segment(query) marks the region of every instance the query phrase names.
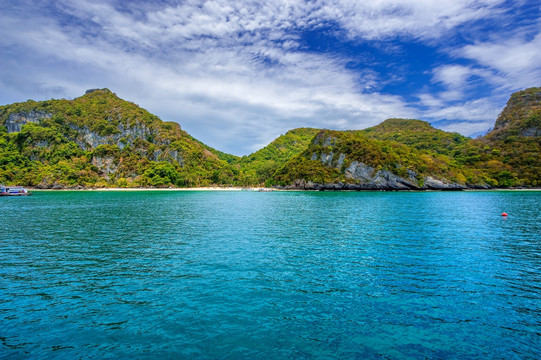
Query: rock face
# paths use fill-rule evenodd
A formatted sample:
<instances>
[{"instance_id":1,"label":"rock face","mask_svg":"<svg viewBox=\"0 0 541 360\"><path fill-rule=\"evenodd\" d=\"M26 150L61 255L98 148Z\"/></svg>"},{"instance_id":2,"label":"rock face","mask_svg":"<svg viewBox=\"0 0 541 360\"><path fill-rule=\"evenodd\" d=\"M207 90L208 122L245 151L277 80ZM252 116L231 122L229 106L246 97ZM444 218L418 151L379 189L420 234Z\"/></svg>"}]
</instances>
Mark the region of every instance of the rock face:
<instances>
[{"instance_id":1,"label":"rock face","mask_svg":"<svg viewBox=\"0 0 541 360\"><path fill-rule=\"evenodd\" d=\"M12 133L21 131L22 126L28 123L39 123L39 120L44 118L48 119L52 117L51 113L40 111L28 111L30 112L25 112L10 114L8 118L5 123L8 133Z\"/></svg>"},{"instance_id":2,"label":"rock face","mask_svg":"<svg viewBox=\"0 0 541 360\"><path fill-rule=\"evenodd\" d=\"M430 176L428 176L424 178L424 185L421 189L442 190L462 190L467 188L466 186L451 182L445 182L441 180L436 179Z\"/></svg>"},{"instance_id":3,"label":"rock face","mask_svg":"<svg viewBox=\"0 0 541 360\"><path fill-rule=\"evenodd\" d=\"M75 131L76 136L68 136L69 140L74 142L84 150L92 150L101 145L115 145L121 150L126 146L133 147L137 139L141 139L156 138L158 131L141 123L136 123L130 126L122 124L117 125L118 132L114 134L104 136L92 131L87 127L78 127L74 125L70 125L71 129ZM8 133L12 133L21 131L22 126L29 123L39 123L41 119L50 119L53 114L41 111L29 111L31 112L11 113L5 123ZM185 163L182 155L177 150L167 149L165 151L157 150L145 154L148 158L154 161L161 161L161 160L178 162L182 167ZM105 158L97 157L92 160L93 164L106 176L117 171L117 167L110 158ZM48 142L42 140L33 144L38 147L45 147L49 146ZM157 141L156 145L169 145L168 141ZM87 94L99 90L88 90Z\"/></svg>"},{"instance_id":4,"label":"rock face","mask_svg":"<svg viewBox=\"0 0 541 360\"><path fill-rule=\"evenodd\" d=\"M103 173L104 173L106 179L109 179L110 175L115 173L118 169L118 165L113 157L93 157L92 160L92 164L98 168Z\"/></svg>"},{"instance_id":5,"label":"rock face","mask_svg":"<svg viewBox=\"0 0 541 360\"><path fill-rule=\"evenodd\" d=\"M424 177L424 184L421 186L410 178L406 179L396 175L387 170L374 171L375 169L367 165L360 163L352 164L346 171L346 177L356 180L354 183L346 183L342 182L334 183L320 184L301 179L297 180L290 185L283 188L290 190L317 190L321 191L356 190L453 190L463 190L469 187L451 182L447 182L434 178L430 176ZM351 172L351 167L355 167L355 172ZM481 187L485 189L490 187ZM409 174L413 177L413 174Z\"/></svg>"},{"instance_id":6,"label":"rock face","mask_svg":"<svg viewBox=\"0 0 541 360\"><path fill-rule=\"evenodd\" d=\"M394 174L387 170L381 170L377 171L373 167L357 161L353 161L345 170L346 178L354 179L356 183L371 187L375 189L382 189L405 190L419 189L414 173L411 179L402 178Z\"/></svg>"},{"instance_id":7,"label":"rock face","mask_svg":"<svg viewBox=\"0 0 541 360\"><path fill-rule=\"evenodd\" d=\"M532 127L528 127L523 129L520 131L520 135L526 137L534 137L541 136L541 127L537 127L533 126Z\"/></svg>"},{"instance_id":8,"label":"rock face","mask_svg":"<svg viewBox=\"0 0 541 360\"><path fill-rule=\"evenodd\" d=\"M403 170L397 173L405 174L400 176L387 169L379 169L358 160L348 161L348 157L353 156L349 153L346 153L336 150L341 148L347 150L349 147L340 147L341 139L330 136L322 132L315 137L313 143L314 149L323 148L321 152L313 151L309 157L310 161L318 161L326 167L334 169L344 176L345 181L338 181L334 183L316 183L308 179L298 179L284 188L286 189L319 190L461 190L467 188L466 186L443 179L439 179L431 176L421 176L413 170L401 168ZM399 170L402 166L396 165Z\"/></svg>"},{"instance_id":9,"label":"rock face","mask_svg":"<svg viewBox=\"0 0 541 360\"><path fill-rule=\"evenodd\" d=\"M77 137L71 140L77 143L82 148L85 150L90 150L96 148L97 146L106 144L118 146L121 150L127 145L132 146L136 139L145 139L154 135L157 133L143 124L136 124L130 127L119 124L117 128L119 132L115 134L103 136L91 131L88 127L79 128L79 127L72 126L73 129L77 131L78 135Z\"/></svg>"},{"instance_id":10,"label":"rock face","mask_svg":"<svg viewBox=\"0 0 541 360\"><path fill-rule=\"evenodd\" d=\"M405 184L399 179L387 179L385 174L380 174L376 180L362 183L346 183L340 182L336 183L320 184L310 181L306 181L302 179L297 180L290 185L283 187L277 187L289 190L305 190L328 191L358 191L362 190L383 191L423 190L461 191L468 188L483 189L490 189L490 186L475 186L469 187L454 183L448 183L435 179L428 179L424 186L408 186L409 184Z\"/></svg>"},{"instance_id":11,"label":"rock face","mask_svg":"<svg viewBox=\"0 0 541 360\"><path fill-rule=\"evenodd\" d=\"M137 140L153 138L159 138L157 130L140 123L135 123L134 125L128 126L121 124L117 125L118 132L114 134L104 136L92 131L87 127L78 127L72 124L69 126L74 132L70 134L66 134L68 139L78 145L84 150L91 151L102 145L112 145L116 146L121 150L127 146L129 146L145 155L149 160L156 161L162 161L175 162L184 167L184 159L182 155L178 150L167 148L171 141L159 140L154 142L157 146L164 145L166 149L149 151L136 148ZM40 111L32 111L10 114L5 124L9 133L20 132L23 125L30 123L39 123L43 119L48 119L52 117L52 114ZM93 156L91 162L107 180L118 171L119 165L116 159L110 156L101 156ZM47 140L34 141L34 146L39 147L47 147L50 145ZM30 155L30 160L38 160L34 155ZM49 185L42 185L46 187Z\"/></svg>"}]
</instances>

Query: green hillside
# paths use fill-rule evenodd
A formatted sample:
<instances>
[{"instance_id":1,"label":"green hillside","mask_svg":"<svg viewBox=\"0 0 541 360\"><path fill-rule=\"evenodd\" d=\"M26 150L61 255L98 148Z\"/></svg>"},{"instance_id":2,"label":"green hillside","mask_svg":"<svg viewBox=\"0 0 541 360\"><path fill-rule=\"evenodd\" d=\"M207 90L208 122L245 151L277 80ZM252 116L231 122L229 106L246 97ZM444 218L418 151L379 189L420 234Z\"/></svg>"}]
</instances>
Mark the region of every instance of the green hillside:
<instances>
[{"instance_id":1,"label":"green hillside","mask_svg":"<svg viewBox=\"0 0 541 360\"><path fill-rule=\"evenodd\" d=\"M387 190L531 187L541 187L541 88L531 88L514 94L496 121L494 129L483 138L473 139L436 129L423 120L389 119L378 125L364 130L337 131L302 128L291 130L276 139L267 146L247 156L239 157L221 152L206 145L189 135L175 122L165 122L135 104L121 99L107 89L90 90L84 95L73 100L28 101L0 107L0 158L0 183L49 188L94 187L187 187L216 185L259 186L263 184L306 189L383 189Z\"/></svg>"},{"instance_id":2,"label":"green hillside","mask_svg":"<svg viewBox=\"0 0 541 360\"><path fill-rule=\"evenodd\" d=\"M243 173L246 184L262 184L269 180L275 172L293 157L305 150L319 130L311 128L299 128L289 131L284 135L282 135L265 147L247 156L242 157L238 163Z\"/></svg>"},{"instance_id":3,"label":"green hillside","mask_svg":"<svg viewBox=\"0 0 541 360\"><path fill-rule=\"evenodd\" d=\"M459 166L450 158L444 155L422 151L396 141L370 139L363 131L338 131L324 130L318 133L307 149L284 165L274 176L274 180L278 185L285 186L295 183L336 184L341 183L344 187L376 189L407 189L436 188L429 182L442 183L441 188L460 188L468 184L485 184L485 180L482 175Z\"/></svg>"},{"instance_id":4,"label":"green hillside","mask_svg":"<svg viewBox=\"0 0 541 360\"><path fill-rule=\"evenodd\" d=\"M499 131L500 136L505 136L506 140L491 140L491 134L479 139L472 140L457 133L450 133L434 128L428 123L420 120L390 119L374 127L360 131L373 139L396 141L432 155L439 154L448 156L450 161L468 173L472 172L477 175L469 178L468 183L474 185L474 179L483 179L482 182L490 186L500 187L523 186L536 186L540 169L535 170L534 155L538 148L539 138L509 135L510 129L518 133L527 107L539 104L539 100L528 103L523 102L516 106L516 110L511 110L509 105L504 109L503 114L513 113L522 115L513 120L507 119L505 128ZM514 140L518 142L514 145L510 144Z\"/></svg>"},{"instance_id":5,"label":"green hillside","mask_svg":"<svg viewBox=\"0 0 541 360\"><path fill-rule=\"evenodd\" d=\"M440 130L433 127L428 123L420 120L406 119L388 119L378 125L361 131L368 137L379 140L395 141L412 147L418 150L448 155L459 146L468 143L471 139L457 133L451 133Z\"/></svg>"},{"instance_id":6,"label":"green hillside","mask_svg":"<svg viewBox=\"0 0 541 360\"><path fill-rule=\"evenodd\" d=\"M504 173L508 172L511 179L511 186L541 186L541 87L536 87L513 93L506 106L496 121L494 129L479 141L479 146L490 149L491 159L487 162L480 164L485 167L501 169Z\"/></svg>"},{"instance_id":7,"label":"green hillside","mask_svg":"<svg viewBox=\"0 0 541 360\"><path fill-rule=\"evenodd\" d=\"M33 186L52 187L90 186L95 187L117 186L124 187L151 186L159 187L178 186L201 186L213 184L229 184L238 181L239 170L219 158L221 153L216 153L190 136L175 122L164 122L135 104L121 99L107 89L89 90L84 96L71 100L29 101L0 107L0 139L0 182L11 184L15 183Z\"/></svg>"},{"instance_id":8,"label":"green hillside","mask_svg":"<svg viewBox=\"0 0 541 360\"><path fill-rule=\"evenodd\" d=\"M509 140L508 142L541 136L541 87L536 87L517 92L512 94L506 106L501 113L495 123L494 129L490 133L486 135L486 138L493 141L498 140Z\"/></svg>"},{"instance_id":9,"label":"green hillside","mask_svg":"<svg viewBox=\"0 0 541 360\"><path fill-rule=\"evenodd\" d=\"M402 187L396 184L382 185L380 170L386 171L398 176L405 187L432 187L427 183L435 179L449 185L479 188L492 187L539 187L541 182L541 88L531 88L513 94L508 103L496 121L494 129L483 138L471 139L456 133L450 133L434 128L426 122L420 120L400 119L389 119L378 125L364 130L320 133L317 137L326 136L334 140L325 144L316 139L307 150L281 168L274 176L275 183L286 186L309 183L320 184L356 184L361 187L369 188ZM357 162L368 168L361 177L352 176L348 168L352 162ZM436 183L433 187L437 189L442 184Z\"/></svg>"}]
</instances>

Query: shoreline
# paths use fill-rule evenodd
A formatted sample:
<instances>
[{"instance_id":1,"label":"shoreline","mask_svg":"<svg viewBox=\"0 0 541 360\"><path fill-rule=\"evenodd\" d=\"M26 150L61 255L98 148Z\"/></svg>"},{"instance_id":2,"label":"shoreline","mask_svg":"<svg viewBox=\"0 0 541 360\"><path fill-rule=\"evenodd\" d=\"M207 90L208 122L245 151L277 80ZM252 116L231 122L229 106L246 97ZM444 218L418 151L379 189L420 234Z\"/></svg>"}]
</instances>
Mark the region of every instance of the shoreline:
<instances>
[{"instance_id":1,"label":"shoreline","mask_svg":"<svg viewBox=\"0 0 541 360\"><path fill-rule=\"evenodd\" d=\"M245 190L252 191L256 191L260 188L253 188L231 187L205 187L183 188L74 188L52 189L47 189L35 188L29 187L28 190L33 191L53 191L51 192L60 191L90 191L88 192L97 191L240 191Z\"/></svg>"},{"instance_id":2,"label":"shoreline","mask_svg":"<svg viewBox=\"0 0 541 360\"><path fill-rule=\"evenodd\" d=\"M278 191L287 192L296 192L300 191L313 192L364 192L368 191L387 192L449 192L448 190L367 190L319 190L297 189L282 189L259 187L235 187L204 187L182 188L74 188L52 189L45 189L29 187L27 189L32 192L36 191L39 192L76 191L99 192L124 191L128 192L133 191L204 191L231 192L244 191L259 192L261 188L263 192L274 192ZM541 191L541 188L507 189L496 188L494 189L466 189L451 191L450 192L484 192L487 191L492 192L505 191L530 192Z\"/></svg>"}]
</instances>

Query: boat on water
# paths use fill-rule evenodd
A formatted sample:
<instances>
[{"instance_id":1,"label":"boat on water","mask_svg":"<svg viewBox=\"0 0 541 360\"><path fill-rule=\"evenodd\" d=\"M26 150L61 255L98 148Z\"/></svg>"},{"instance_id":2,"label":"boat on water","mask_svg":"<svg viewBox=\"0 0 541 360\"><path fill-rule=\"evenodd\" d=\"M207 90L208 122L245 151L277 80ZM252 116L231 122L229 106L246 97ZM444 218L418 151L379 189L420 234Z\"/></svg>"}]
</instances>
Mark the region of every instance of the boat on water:
<instances>
[{"instance_id":1,"label":"boat on water","mask_svg":"<svg viewBox=\"0 0 541 360\"><path fill-rule=\"evenodd\" d=\"M0 185L0 196L22 196L31 195L31 193L25 188L21 186L8 186Z\"/></svg>"}]
</instances>

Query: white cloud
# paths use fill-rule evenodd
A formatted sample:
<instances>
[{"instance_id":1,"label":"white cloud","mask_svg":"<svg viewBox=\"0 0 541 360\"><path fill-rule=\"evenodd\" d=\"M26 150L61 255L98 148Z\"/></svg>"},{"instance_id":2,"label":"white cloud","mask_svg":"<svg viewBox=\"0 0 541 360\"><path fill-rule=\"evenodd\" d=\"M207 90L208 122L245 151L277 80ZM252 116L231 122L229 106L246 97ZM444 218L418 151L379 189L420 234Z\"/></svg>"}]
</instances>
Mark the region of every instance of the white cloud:
<instances>
[{"instance_id":1,"label":"white cloud","mask_svg":"<svg viewBox=\"0 0 541 360\"><path fill-rule=\"evenodd\" d=\"M488 70L460 65L444 65L433 70L433 82L437 83L444 87L442 91L424 92L418 95L419 105L424 108L423 117L432 122L434 126L444 130L458 132L467 136L474 136L485 132L492 127L502 107L503 98L496 96L483 97L471 100L472 89L479 85L473 78L492 74Z\"/></svg>"},{"instance_id":2,"label":"white cloud","mask_svg":"<svg viewBox=\"0 0 541 360\"><path fill-rule=\"evenodd\" d=\"M488 97L469 101L463 101L455 103L448 103L442 102L428 108L422 115L436 127L446 131L458 132L467 136L475 136L485 132L493 126L496 119L501 110L500 104L492 98Z\"/></svg>"},{"instance_id":3,"label":"white cloud","mask_svg":"<svg viewBox=\"0 0 541 360\"><path fill-rule=\"evenodd\" d=\"M479 1L469 0L386 0L368 1L346 0L321 1L322 7L316 11L317 17L336 21L341 24L351 38L377 39L402 35L423 39L433 39L466 22L477 19L483 18L494 13L497 5L501 4L503 0L483 0Z\"/></svg>"},{"instance_id":4,"label":"white cloud","mask_svg":"<svg viewBox=\"0 0 541 360\"><path fill-rule=\"evenodd\" d=\"M468 136L473 137L486 134L490 128L494 125L494 122L486 121L459 121L439 126L437 123L432 125L438 128L450 132L457 132Z\"/></svg>"},{"instance_id":5,"label":"white cloud","mask_svg":"<svg viewBox=\"0 0 541 360\"><path fill-rule=\"evenodd\" d=\"M446 65L439 67L434 70L434 80L443 84L448 87L452 87L456 88L464 86L464 85L472 74L472 70L471 67L459 65Z\"/></svg>"},{"instance_id":6,"label":"white cloud","mask_svg":"<svg viewBox=\"0 0 541 360\"><path fill-rule=\"evenodd\" d=\"M501 34L492 36L491 40L461 47L450 51L455 58L472 60L469 65L448 64L437 67L432 72L432 82L441 86L444 89L438 92L424 93L418 95L421 105L427 109L423 115L437 122L440 119L446 119L445 125L442 129L452 131L458 131L466 135L471 135L483 133L494 125L495 120L502 109L510 93L516 91L541 84L541 33L529 38L526 33L532 33L532 27L516 28L507 39L503 39ZM483 87L490 90L488 95L471 101L471 94L476 87ZM450 124L448 120L455 120Z\"/></svg>"},{"instance_id":7,"label":"white cloud","mask_svg":"<svg viewBox=\"0 0 541 360\"><path fill-rule=\"evenodd\" d=\"M481 42L463 47L455 52L456 55L476 61L479 65L492 71L485 73L485 79L489 82L496 83L504 87L515 90L535 86L541 85L541 56L541 34L538 33L535 37L528 40L524 34L508 39L501 39L485 42Z\"/></svg>"},{"instance_id":8,"label":"white cloud","mask_svg":"<svg viewBox=\"0 0 541 360\"><path fill-rule=\"evenodd\" d=\"M148 13L142 21L119 11L106 2L83 2L73 6L66 2L63 10L79 19L81 24L89 22L87 27L63 25L53 19L34 14L33 26L23 26L20 19L6 17L1 32L7 36L12 46L25 46L38 58L53 58L62 63L74 64L84 71L70 84L64 84L78 96L83 90L76 87L96 87L101 79L114 91L168 120L175 120L195 136L223 150L238 153L257 150L252 144L267 143L285 130L297 126L360 128L372 125L397 114L410 116L414 113L397 96L361 93L357 75L347 70L341 60L327 56L303 52L295 47L295 36L286 34L292 22L301 20L306 11L301 7L289 6L285 2L265 5L256 2L234 3L219 1L208 2L200 8L192 2ZM49 84L57 82L47 74L33 74L37 81ZM275 42L267 36L266 31L277 32L271 37L281 39ZM62 73L58 67L54 75Z\"/></svg>"},{"instance_id":9,"label":"white cloud","mask_svg":"<svg viewBox=\"0 0 541 360\"><path fill-rule=\"evenodd\" d=\"M418 96L423 100L427 101L429 106L442 106L449 102L469 99L473 89L479 86L483 86L488 82L494 84L500 84L497 76L492 70L478 67L453 64L438 66L432 72L432 82L441 85L444 90L429 96L426 94ZM433 100L439 98L439 104Z\"/></svg>"},{"instance_id":10,"label":"white cloud","mask_svg":"<svg viewBox=\"0 0 541 360\"><path fill-rule=\"evenodd\" d=\"M426 116L433 119L460 120L477 121L491 121L493 123L501 110L488 98L482 98L475 100L444 107L442 108L435 108L425 112Z\"/></svg>"},{"instance_id":11,"label":"white cloud","mask_svg":"<svg viewBox=\"0 0 541 360\"><path fill-rule=\"evenodd\" d=\"M221 150L244 155L291 128L302 126L343 129L357 129L374 125L388 117L419 117L423 113L406 104L399 96L367 91L392 78L399 78L401 74L378 74L369 68L352 71L345 66L348 60L335 55L307 52L300 44L300 31L316 29L326 23L341 24L340 34L356 40L381 39L397 36L431 41L466 22L488 16L501 1L477 0L360 1L346 0L312 1L277 0L272 2L215 0L203 1L190 0L167 6L160 6L147 2L139 2L136 9L122 10L119 2L100 0L71 2L66 0L53 5L18 3L6 7L0 15L0 50L11 51L14 56L29 55L17 62L2 59L0 95L19 91L24 97L47 98L55 91L62 96L80 96L86 88L107 87L125 99L136 102L164 119L177 121L195 137ZM433 71L435 82L443 84L447 90L437 95L420 94L421 104L430 110L425 115L436 119L458 113L466 119L479 119L473 103L460 108L441 108L464 95L461 91L473 76L490 76L490 71L475 66L443 65ZM512 60L490 65L490 49L479 44L474 48L463 48L463 54L497 70L499 77ZM16 73L19 79L10 79L10 73ZM525 65L536 68L531 59ZM30 92L28 84L36 84Z\"/></svg>"}]
</instances>

